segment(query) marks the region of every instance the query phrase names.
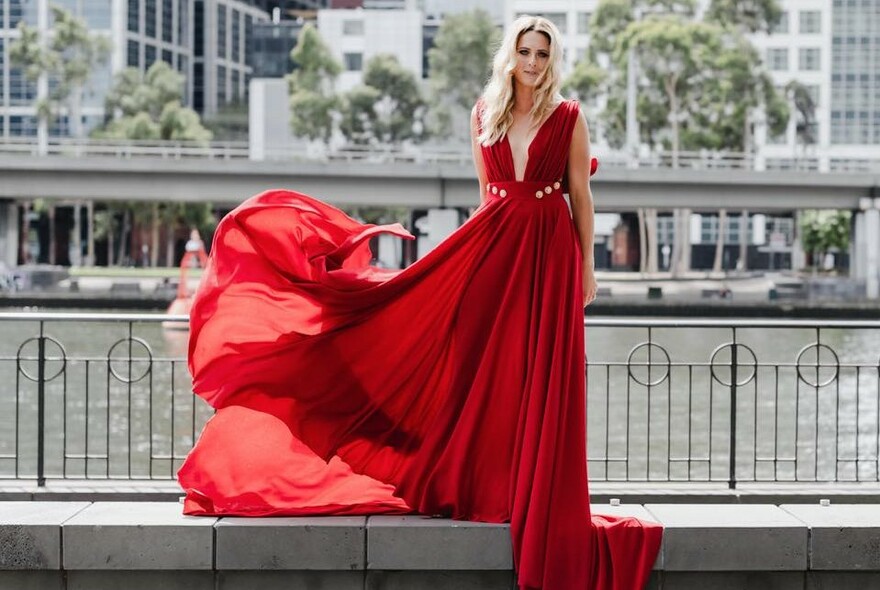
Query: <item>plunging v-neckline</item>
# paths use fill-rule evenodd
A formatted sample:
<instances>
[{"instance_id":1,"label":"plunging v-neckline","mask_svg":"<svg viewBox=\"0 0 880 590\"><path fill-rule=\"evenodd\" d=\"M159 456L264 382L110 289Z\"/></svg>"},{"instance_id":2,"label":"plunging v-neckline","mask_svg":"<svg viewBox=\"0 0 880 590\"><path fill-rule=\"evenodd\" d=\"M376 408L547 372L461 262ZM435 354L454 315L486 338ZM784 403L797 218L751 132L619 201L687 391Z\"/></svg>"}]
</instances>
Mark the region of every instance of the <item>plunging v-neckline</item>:
<instances>
[{"instance_id":1,"label":"plunging v-neckline","mask_svg":"<svg viewBox=\"0 0 880 590\"><path fill-rule=\"evenodd\" d=\"M530 152L533 145L538 138L545 125L551 120L564 103L566 101L562 101L554 107L553 111L545 119L539 126L533 138L528 143L527 148L525 153L526 157L525 164L523 168L523 178L517 178L516 172L515 159L509 139L509 133L505 133L504 137L513 168L514 178L516 182L523 182L525 178L531 158L530 157Z\"/></svg>"}]
</instances>

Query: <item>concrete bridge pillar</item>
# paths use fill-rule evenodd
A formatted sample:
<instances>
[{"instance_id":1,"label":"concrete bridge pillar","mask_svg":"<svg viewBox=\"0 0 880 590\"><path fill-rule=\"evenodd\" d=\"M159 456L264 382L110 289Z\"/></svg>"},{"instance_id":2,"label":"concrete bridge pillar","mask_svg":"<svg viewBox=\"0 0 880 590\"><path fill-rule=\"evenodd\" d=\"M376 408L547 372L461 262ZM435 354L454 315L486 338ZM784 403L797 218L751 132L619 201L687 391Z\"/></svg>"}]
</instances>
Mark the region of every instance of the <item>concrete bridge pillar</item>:
<instances>
[{"instance_id":1,"label":"concrete bridge pillar","mask_svg":"<svg viewBox=\"0 0 880 590\"><path fill-rule=\"evenodd\" d=\"M11 201L2 201L0 204L0 267L5 266L12 268L16 266L18 256L19 236L18 208L15 202Z\"/></svg>"},{"instance_id":2,"label":"concrete bridge pillar","mask_svg":"<svg viewBox=\"0 0 880 590\"><path fill-rule=\"evenodd\" d=\"M864 278L866 286L866 295L868 299L880 299L880 198L863 198L859 200L860 210L855 219L853 241L856 258L855 270L858 278Z\"/></svg>"}]
</instances>

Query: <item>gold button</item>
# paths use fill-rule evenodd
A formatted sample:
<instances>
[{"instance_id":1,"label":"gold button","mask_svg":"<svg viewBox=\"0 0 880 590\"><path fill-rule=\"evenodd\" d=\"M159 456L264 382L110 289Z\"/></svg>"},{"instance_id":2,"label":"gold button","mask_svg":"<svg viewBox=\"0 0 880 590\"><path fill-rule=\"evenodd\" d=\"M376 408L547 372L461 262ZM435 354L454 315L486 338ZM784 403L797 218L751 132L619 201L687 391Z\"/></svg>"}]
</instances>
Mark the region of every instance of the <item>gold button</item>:
<instances>
[{"instance_id":1,"label":"gold button","mask_svg":"<svg viewBox=\"0 0 880 590\"><path fill-rule=\"evenodd\" d=\"M553 188L558 190L559 189L561 185L558 181L553 184Z\"/></svg>"},{"instance_id":2,"label":"gold button","mask_svg":"<svg viewBox=\"0 0 880 590\"><path fill-rule=\"evenodd\" d=\"M505 189L501 189L500 194L501 197L505 197L507 196L507 192Z\"/></svg>"},{"instance_id":3,"label":"gold button","mask_svg":"<svg viewBox=\"0 0 880 590\"><path fill-rule=\"evenodd\" d=\"M543 196L543 192L539 190L535 194L536 198L542 198Z\"/></svg>"},{"instance_id":4,"label":"gold button","mask_svg":"<svg viewBox=\"0 0 880 590\"><path fill-rule=\"evenodd\" d=\"M552 191L553 190L551 186L546 186L544 190L544 191L546 194L550 194Z\"/></svg>"},{"instance_id":5,"label":"gold button","mask_svg":"<svg viewBox=\"0 0 880 590\"><path fill-rule=\"evenodd\" d=\"M498 193L498 189L497 186L492 186L492 192L493 194L497 194Z\"/></svg>"}]
</instances>

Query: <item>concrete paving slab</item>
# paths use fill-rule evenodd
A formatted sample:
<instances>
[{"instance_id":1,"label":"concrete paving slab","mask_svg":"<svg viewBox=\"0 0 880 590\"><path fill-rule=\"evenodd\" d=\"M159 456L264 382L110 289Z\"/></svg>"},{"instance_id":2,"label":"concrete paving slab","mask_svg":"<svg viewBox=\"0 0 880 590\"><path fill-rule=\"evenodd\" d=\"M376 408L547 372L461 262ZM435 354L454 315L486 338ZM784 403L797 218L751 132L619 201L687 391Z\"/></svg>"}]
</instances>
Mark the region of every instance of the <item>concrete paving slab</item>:
<instances>
[{"instance_id":1,"label":"concrete paving slab","mask_svg":"<svg viewBox=\"0 0 880 590\"><path fill-rule=\"evenodd\" d=\"M177 503L133 502L99 502L91 505L63 524L62 531L64 556L63 567L69 570L211 570L213 565L213 527L217 519L212 517L194 517L182 515L182 506Z\"/></svg>"},{"instance_id":2,"label":"concrete paving slab","mask_svg":"<svg viewBox=\"0 0 880 590\"><path fill-rule=\"evenodd\" d=\"M664 537L661 549L664 570L697 572L710 571L803 571L807 569L807 548L808 530L806 525L788 513L773 505L708 505L648 504L644 507L664 526Z\"/></svg>"},{"instance_id":3,"label":"concrete paving slab","mask_svg":"<svg viewBox=\"0 0 880 590\"><path fill-rule=\"evenodd\" d=\"M512 553L509 525L471 522L419 516L370 516L367 522L367 569L375 570L512 570Z\"/></svg>"},{"instance_id":4,"label":"concrete paving slab","mask_svg":"<svg viewBox=\"0 0 880 590\"><path fill-rule=\"evenodd\" d=\"M329 517L280 518L223 518L215 524L216 536L216 569L221 570L364 570L366 558L366 517Z\"/></svg>"},{"instance_id":5,"label":"concrete paving slab","mask_svg":"<svg viewBox=\"0 0 880 590\"><path fill-rule=\"evenodd\" d=\"M855 505L833 504L826 506L815 504L787 504L779 507L803 522L810 528L810 546L809 557L811 570L845 570L880 571L880 505Z\"/></svg>"},{"instance_id":6,"label":"concrete paving slab","mask_svg":"<svg viewBox=\"0 0 880 590\"><path fill-rule=\"evenodd\" d=\"M61 524L89 506L87 502L68 503L34 502L0 502L0 570L61 570Z\"/></svg>"}]
</instances>

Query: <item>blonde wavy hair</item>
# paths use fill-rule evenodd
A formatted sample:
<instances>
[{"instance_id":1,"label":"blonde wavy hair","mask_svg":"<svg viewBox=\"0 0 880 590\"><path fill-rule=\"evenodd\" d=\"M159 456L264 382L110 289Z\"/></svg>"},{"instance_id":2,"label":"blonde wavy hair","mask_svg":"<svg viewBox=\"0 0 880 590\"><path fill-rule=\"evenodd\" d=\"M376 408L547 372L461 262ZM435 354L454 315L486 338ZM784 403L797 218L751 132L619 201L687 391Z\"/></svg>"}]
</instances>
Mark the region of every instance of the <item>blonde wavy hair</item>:
<instances>
[{"instance_id":1,"label":"blonde wavy hair","mask_svg":"<svg viewBox=\"0 0 880 590\"><path fill-rule=\"evenodd\" d=\"M484 146L492 145L505 135L513 123L514 91L514 73L517 63L517 46L522 35L530 31L542 33L548 38L550 47L547 67L538 79L534 92L534 104L530 114L534 127L548 117L560 99L562 51L559 41L560 34L556 26L546 18L535 16L523 15L516 19L508 30L494 58L492 75L484 90L481 98L480 117L482 130L477 140Z\"/></svg>"}]
</instances>

